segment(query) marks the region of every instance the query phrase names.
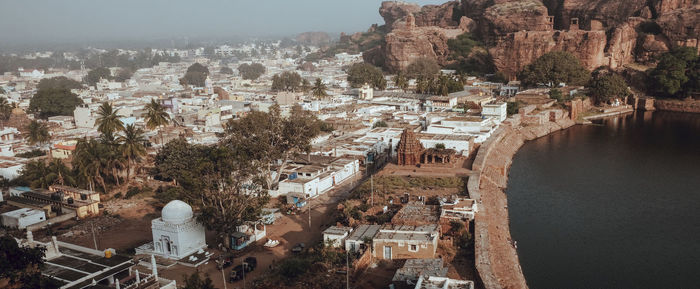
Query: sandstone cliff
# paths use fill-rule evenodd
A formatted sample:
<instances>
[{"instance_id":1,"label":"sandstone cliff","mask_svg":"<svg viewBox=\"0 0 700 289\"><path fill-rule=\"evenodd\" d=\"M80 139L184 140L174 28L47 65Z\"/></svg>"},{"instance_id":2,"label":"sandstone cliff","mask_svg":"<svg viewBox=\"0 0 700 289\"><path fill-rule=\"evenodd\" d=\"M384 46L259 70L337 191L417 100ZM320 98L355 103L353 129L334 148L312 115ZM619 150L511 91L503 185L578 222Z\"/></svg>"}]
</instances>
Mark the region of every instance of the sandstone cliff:
<instances>
[{"instance_id":1,"label":"sandstone cliff","mask_svg":"<svg viewBox=\"0 0 700 289\"><path fill-rule=\"evenodd\" d=\"M442 5L421 6L401 2L389 1L383 3L379 11L386 23L387 34L383 42L365 53L365 60L393 72L403 69L416 58L424 56L435 58L442 65L450 64L447 40L469 31L487 45L497 69L513 76L538 57L550 51L563 50L573 53L590 69L605 66L619 68L629 63L637 62L644 63L653 62L655 57L675 46L688 46L698 48L700 35L699 0L482 0L462 0L448 2Z\"/></svg>"}]
</instances>

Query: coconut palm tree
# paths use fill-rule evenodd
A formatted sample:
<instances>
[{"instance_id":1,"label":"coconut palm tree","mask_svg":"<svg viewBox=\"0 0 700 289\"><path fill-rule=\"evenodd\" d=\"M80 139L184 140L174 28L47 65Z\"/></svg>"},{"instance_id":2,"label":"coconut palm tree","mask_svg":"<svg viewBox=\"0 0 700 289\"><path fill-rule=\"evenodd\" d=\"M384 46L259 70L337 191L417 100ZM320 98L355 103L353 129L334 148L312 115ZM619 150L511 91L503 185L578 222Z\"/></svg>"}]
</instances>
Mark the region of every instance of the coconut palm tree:
<instances>
[{"instance_id":1,"label":"coconut palm tree","mask_svg":"<svg viewBox=\"0 0 700 289\"><path fill-rule=\"evenodd\" d=\"M98 109L98 117L95 122L95 126L98 126L98 131L104 134L113 133L124 130L124 124L120 119L118 115L119 109L113 109L112 105L105 101Z\"/></svg>"},{"instance_id":2,"label":"coconut palm tree","mask_svg":"<svg viewBox=\"0 0 700 289\"><path fill-rule=\"evenodd\" d=\"M327 87L322 81L320 78L317 78L314 85L312 89L312 95L318 99L322 99L328 96L327 91L326 93Z\"/></svg>"},{"instance_id":3,"label":"coconut palm tree","mask_svg":"<svg viewBox=\"0 0 700 289\"><path fill-rule=\"evenodd\" d=\"M28 124L26 128L27 131L24 136L31 145L40 144L44 144L50 140L50 135L46 123L34 120Z\"/></svg>"},{"instance_id":4,"label":"coconut palm tree","mask_svg":"<svg viewBox=\"0 0 700 289\"><path fill-rule=\"evenodd\" d=\"M130 174L132 162L135 164L137 162L146 154L146 150L144 144L147 140L143 135L143 129L137 128L132 124L128 124L125 128L122 135L119 136L118 141L120 143L121 151L122 155L127 159L126 163L127 169L127 182L130 178Z\"/></svg>"},{"instance_id":5,"label":"coconut palm tree","mask_svg":"<svg viewBox=\"0 0 700 289\"><path fill-rule=\"evenodd\" d=\"M91 188L95 188L95 183L99 183L106 194L107 191L107 187L104 176L108 166L108 157L110 153L107 145L101 143L94 139L88 139L82 138L76 145L73 157L73 165L78 177L89 184Z\"/></svg>"},{"instance_id":6,"label":"coconut palm tree","mask_svg":"<svg viewBox=\"0 0 700 289\"><path fill-rule=\"evenodd\" d=\"M147 128L151 130L168 125L170 121L170 115L164 110L166 109L153 98L150 103L146 105L147 114L146 115L146 124ZM163 140L162 130L159 130L159 134L161 139L161 145L164 145Z\"/></svg>"},{"instance_id":7,"label":"coconut palm tree","mask_svg":"<svg viewBox=\"0 0 700 289\"><path fill-rule=\"evenodd\" d=\"M55 176L50 175L50 171L48 167L44 161L39 160L37 161L31 161L25 165L21 172L22 179L26 181L31 187L36 188L42 188L47 189L50 185L54 184Z\"/></svg>"},{"instance_id":8,"label":"coconut palm tree","mask_svg":"<svg viewBox=\"0 0 700 289\"><path fill-rule=\"evenodd\" d=\"M53 184L67 185L74 186L75 184L75 180L69 168L65 165L61 159L54 159L49 163L48 168L49 173L48 175L51 180Z\"/></svg>"},{"instance_id":9,"label":"coconut palm tree","mask_svg":"<svg viewBox=\"0 0 700 289\"><path fill-rule=\"evenodd\" d=\"M395 84L395 86L405 91L406 90L408 89L409 85L409 80L405 75L403 72L399 72L394 78L393 80Z\"/></svg>"},{"instance_id":10,"label":"coconut palm tree","mask_svg":"<svg viewBox=\"0 0 700 289\"><path fill-rule=\"evenodd\" d=\"M0 97L0 127L4 127L4 125L5 121L9 120L11 116L12 112L12 107L5 97Z\"/></svg>"}]
</instances>

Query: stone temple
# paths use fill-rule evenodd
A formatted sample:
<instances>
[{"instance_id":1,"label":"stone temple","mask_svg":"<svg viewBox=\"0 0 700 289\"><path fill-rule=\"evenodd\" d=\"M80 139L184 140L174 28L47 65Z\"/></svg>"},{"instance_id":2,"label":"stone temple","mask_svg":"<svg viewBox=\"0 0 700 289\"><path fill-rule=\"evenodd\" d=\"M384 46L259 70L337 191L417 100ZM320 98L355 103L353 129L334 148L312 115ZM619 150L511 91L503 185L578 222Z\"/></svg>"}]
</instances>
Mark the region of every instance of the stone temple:
<instances>
[{"instance_id":1,"label":"stone temple","mask_svg":"<svg viewBox=\"0 0 700 289\"><path fill-rule=\"evenodd\" d=\"M163 208L161 217L156 219L152 220L152 228L153 242L137 248L137 253L144 253L153 254L165 258L178 260L196 253L202 249L206 248L205 235L205 230L204 226L196 221L191 206L184 202L179 200L173 200Z\"/></svg>"},{"instance_id":2,"label":"stone temple","mask_svg":"<svg viewBox=\"0 0 700 289\"><path fill-rule=\"evenodd\" d=\"M416 137L414 132L409 129L405 129L401 135L400 140L397 146L398 165L407 165L407 166L420 164L421 157L425 149L418 139Z\"/></svg>"}]
</instances>

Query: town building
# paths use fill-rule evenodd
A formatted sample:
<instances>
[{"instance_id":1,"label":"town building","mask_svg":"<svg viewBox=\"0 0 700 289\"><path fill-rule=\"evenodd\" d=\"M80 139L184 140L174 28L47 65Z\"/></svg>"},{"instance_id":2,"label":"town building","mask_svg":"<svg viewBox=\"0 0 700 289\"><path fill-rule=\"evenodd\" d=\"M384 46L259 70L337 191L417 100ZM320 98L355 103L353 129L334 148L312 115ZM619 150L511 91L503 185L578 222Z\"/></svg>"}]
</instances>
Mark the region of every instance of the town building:
<instances>
[{"instance_id":1,"label":"town building","mask_svg":"<svg viewBox=\"0 0 700 289\"><path fill-rule=\"evenodd\" d=\"M206 248L205 235L205 230L204 226L196 221L191 205L179 200L173 200L163 207L160 218L152 220L151 225L153 241L135 249L137 254L153 254L165 258L179 260L184 259ZM202 258L201 263L206 262Z\"/></svg>"},{"instance_id":2,"label":"town building","mask_svg":"<svg viewBox=\"0 0 700 289\"><path fill-rule=\"evenodd\" d=\"M380 260L405 259L419 259L434 258L437 249L439 234L439 228L437 224L431 224L429 225L414 226L406 225L383 225L372 241L373 253L374 257Z\"/></svg>"},{"instance_id":3,"label":"town building","mask_svg":"<svg viewBox=\"0 0 700 289\"><path fill-rule=\"evenodd\" d=\"M427 277L421 276L416 284L415 289L474 289L474 282L472 281L452 279L451 278L443 277L429 276Z\"/></svg>"},{"instance_id":4,"label":"town building","mask_svg":"<svg viewBox=\"0 0 700 289\"><path fill-rule=\"evenodd\" d=\"M16 228L22 230L31 225L42 222L46 220L46 216L43 210L39 210L28 208L23 208L4 213L1 215L2 219L2 225L8 227L12 228Z\"/></svg>"},{"instance_id":5,"label":"town building","mask_svg":"<svg viewBox=\"0 0 700 289\"><path fill-rule=\"evenodd\" d=\"M448 268L444 266L443 260L439 258L434 259L410 259L405 262L403 266L396 271L392 279L392 283L396 289L411 289L415 288L415 285L421 276L425 276L446 277L448 272Z\"/></svg>"},{"instance_id":6,"label":"town building","mask_svg":"<svg viewBox=\"0 0 700 289\"><path fill-rule=\"evenodd\" d=\"M353 230L345 240L345 250L349 252L355 252L362 251L367 248L368 244L366 243L371 243L371 240L374 238L381 228L381 225L374 225L362 224Z\"/></svg>"},{"instance_id":7,"label":"town building","mask_svg":"<svg viewBox=\"0 0 700 289\"><path fill-rule=\"evenodd\" d=\"M353 230L351 227L346 227L332 226L323 231L323 235L324 245L335 247L343 247L345 240Z\"/></svg>"},{"instance_id":8,"label":"town building","mask_svg":"<svg viewBox=\"0 0 700 289\"><path fill-rule=\"evenodd\" d=\"M65 141L59 142L53 145L53 149L51 150L51 154L53 158L60 159L67 159L71 157L72 157L74 151L75 151L77 143L77 140L67 140L69 141Z\"/></svg>"}]
</instances>

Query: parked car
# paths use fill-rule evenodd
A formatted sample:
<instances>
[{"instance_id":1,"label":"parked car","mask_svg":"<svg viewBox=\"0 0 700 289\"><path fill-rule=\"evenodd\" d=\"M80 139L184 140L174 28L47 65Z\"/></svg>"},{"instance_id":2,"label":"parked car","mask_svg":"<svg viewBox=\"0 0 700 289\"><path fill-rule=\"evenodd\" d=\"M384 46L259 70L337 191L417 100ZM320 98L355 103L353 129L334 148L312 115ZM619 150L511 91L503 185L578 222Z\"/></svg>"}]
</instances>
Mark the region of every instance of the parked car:
<instances>
[{"instance_id":1,"label":"parked car","mask_svg":"<svg viewBox=\"0 0 700 289\"><path fill-rule=\"evenodd\" d=\"M303 243L298 243L291 249L292 253L301 253L305 248L305 244Z\"/></svg>"},{"instance_id":2,"label":"parked car","mask_svg":"<svg viewBox=\"0 0 700 289\"><path fill-rule=\"evenodd\" d=\"M246 272L250 272L254 270L256 268L257 264L257 259L254 257L251 256L244 259L244 263L243 264Z\"/></svg>"},{"instance_id":3,"label":"parked car","mask_svg":"<svg viewBox=\"0 0 700 289\"><path fill-rule=\"evenodd\" d=\"M244 279L243 278L243 274L245 274L243 265L236 265L232 270L230 274L229 281L229 283L232 283L236 281Z\"/></svg>"}]
</instances>

